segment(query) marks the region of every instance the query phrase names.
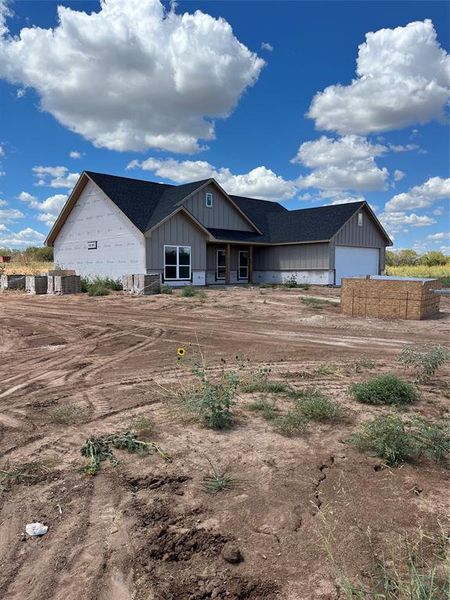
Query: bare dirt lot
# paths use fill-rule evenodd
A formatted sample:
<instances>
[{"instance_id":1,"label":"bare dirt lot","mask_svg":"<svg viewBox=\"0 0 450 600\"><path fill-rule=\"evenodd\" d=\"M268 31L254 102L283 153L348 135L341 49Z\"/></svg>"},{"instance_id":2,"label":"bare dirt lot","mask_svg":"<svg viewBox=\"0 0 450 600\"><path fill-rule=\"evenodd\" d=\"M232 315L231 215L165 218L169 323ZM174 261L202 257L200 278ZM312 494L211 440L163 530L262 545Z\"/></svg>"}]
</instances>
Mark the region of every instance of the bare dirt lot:
<instances>
[{"instance_id":1,"label":"bare dirt lot","mask_svg":"<svg viewBox=\"0 0 450 600\"><path fill-rule=\"evenodd\" d=\"M9 474L0 480L0 597L4 600L204 600L208 599L291 600L350 598L339 585L341 578L369 578L374 558L390 554L402 536L422 533L431 550L448 536L448 470L427 460L392 468L345 442L361 422L387 409L357 404L347 393L349 384L389 370L403 375L396 358L405 344L449 344L450 301L443 299L439 318L418 322L353 319L340 315L337 290L314 288L306 291L256 288L229 288L190 298L173 295L132 298L117 293L100 299L83 296L34 297L12 292L0 295L0 474ZM171 395L188 377L177 362L177 347L191 348L198 343L212 372L235 364L235 356L248 357L247 370L270 366L272 379L289 383L296 391L313 385L347 410L349 418L337 424L310 423L304 433L291 437L281 436L261 414L247 407L262 394L238 393L235 427L224 432L208 429L181 415ZM94 478L79 470L87 463L79 452L87 437L128 430L137 419L149 419L152 431L142 431L143 439L153 440L171 455L171 463L156 455L142 456L116 450L120 464L115 468L105 462ZM431 383L419 386L420 401L407 410L437 421L448 414L448 374L443 367ZM212 466L233 478L234 485L213 495L206 493L201 482ZM37 520L49 526L46 536L31 539L24 533L26 524ZM224 559L231 546L238 548L244 560L235 565ZM320 305L304 303L303 296L317 296L336 301ZM282 410L291 400L273 393Z\"/></svg>"}]
</instances>

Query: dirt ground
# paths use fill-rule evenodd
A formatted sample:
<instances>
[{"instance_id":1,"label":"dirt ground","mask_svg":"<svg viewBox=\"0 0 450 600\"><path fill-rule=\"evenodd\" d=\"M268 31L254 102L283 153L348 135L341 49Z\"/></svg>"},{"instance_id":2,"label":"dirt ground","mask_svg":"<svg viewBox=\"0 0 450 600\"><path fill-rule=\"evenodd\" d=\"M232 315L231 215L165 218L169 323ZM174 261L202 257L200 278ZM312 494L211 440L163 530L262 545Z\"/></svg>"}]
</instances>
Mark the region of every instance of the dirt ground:
<instances>
[{"instance_id":1,"label":"dirt ground","mask_svg":"<svg viewBox=\"0 0 450 600\"><path fill-rule=\"evenodd\" d=\"M5 600L204 600L208 599L295 600L343 598L337 584L340 572L352 577L365 575L375 552L390 552L401 536L422 530L432 538L441 526L448 532L448 470L428 462L391 469L344 442L360 422L386 409L358 405L347 394L348 385L382 371L400 371L395 359L405 343L449 343L450 301L443 298L440 317L423 322L348 318L339 314L339 290L316 287L306 291L257 288L207 290L206 297L184 298L177 294L134 298L118 293L96 299L85 296L37 297L11 292L0 295L0 471L10 472L30 462L30 476L24 480L5 480L0 491L0 597ZM247 410L252 395L239 393L236 427L221 433L187 421L175 408L171 392L186 381L177 361L176 348L199 343L211 370L234 364L237 354L249 358L248 368L270 367L274 378L289 382L297 389L314 385L347 408L352 418L342 424L310 424L305 434L290 438L281 436L258 414ZM169 452L173 462L167 463L157 456L142 456L116 451L121 463L115 468L105 464L95 478L79 471L86 463L79 450L88 437L126 430L137 417L146 417L153 425L153 432L142 433ZM420 385L420 401L410 410L436 420L448 413L448 375L443 368L432 385ZM201 483L211 464L233 476L237 485L214 495L205 493ZM77 404L82 414L67 424L54 422L54 408ZM25 524L38 520L49 526L48 534L38 539L25 535ZM300 301L306 294L335 300L318 309ZM223 557L234 544L245 559L237 565L227 562ZM360 359L374 360L375 369L354 368ZM328 376L316 371L323 363L337 365Z\"/></svg>"}]
</instances>

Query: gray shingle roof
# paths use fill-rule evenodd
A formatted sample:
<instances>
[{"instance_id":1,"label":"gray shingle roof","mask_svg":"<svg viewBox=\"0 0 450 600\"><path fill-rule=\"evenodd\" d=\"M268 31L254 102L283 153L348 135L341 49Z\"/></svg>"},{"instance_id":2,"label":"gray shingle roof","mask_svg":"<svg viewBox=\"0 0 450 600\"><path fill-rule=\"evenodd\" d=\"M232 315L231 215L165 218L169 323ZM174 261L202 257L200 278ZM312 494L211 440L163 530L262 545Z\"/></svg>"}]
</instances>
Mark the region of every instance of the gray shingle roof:
<instances>
[{"instance_id":1,"label":"gray shingle roof","mask_svg":"<svg viewBox=\"0 0 450 600\"><path fill-rule=\"evenodd\" d=\"M358 202L289 211L278 203L232 195L230 197L257 227L262 233L210 228L210 232L216 239L234 241L268 243L310 242L330 240L354 213L364 206L366 202ZM176 186L86 171L87 174L139 229L144 233L156 225L176 210L178 203L204 184L208 179Z\"/></svg>"}]
</instances>

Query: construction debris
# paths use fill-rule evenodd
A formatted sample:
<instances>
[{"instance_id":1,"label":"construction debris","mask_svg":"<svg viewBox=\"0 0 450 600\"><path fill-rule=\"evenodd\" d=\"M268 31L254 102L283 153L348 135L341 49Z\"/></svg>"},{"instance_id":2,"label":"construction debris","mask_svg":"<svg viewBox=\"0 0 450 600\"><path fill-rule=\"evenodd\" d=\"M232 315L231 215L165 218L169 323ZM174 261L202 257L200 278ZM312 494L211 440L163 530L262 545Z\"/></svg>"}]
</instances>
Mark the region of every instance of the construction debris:
<instances>
[{"instance_id":1,"label":"construction debris","mask_svg":"<svg viewBox=\"0 0 450 600\"><path fill-rule=\"evenodd\" d=\"M123 276L123 291L130 294L145 295L159 294L161 290L161 278L160 274L135 274Z\"/></svg>"}]
</instances>

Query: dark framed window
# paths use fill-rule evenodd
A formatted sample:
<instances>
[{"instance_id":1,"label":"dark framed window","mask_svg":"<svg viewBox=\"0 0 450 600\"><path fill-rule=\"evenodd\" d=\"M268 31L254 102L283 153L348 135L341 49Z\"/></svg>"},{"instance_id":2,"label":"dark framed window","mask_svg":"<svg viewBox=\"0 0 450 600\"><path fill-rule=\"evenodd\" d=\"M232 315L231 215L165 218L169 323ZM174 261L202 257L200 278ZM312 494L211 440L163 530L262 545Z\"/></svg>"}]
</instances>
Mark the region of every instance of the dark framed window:
<instances>
[{"instance_id":1,"label":"dark framed window","mask_svg":"<svg viewBox=\"0 0 450 600\"><path fill-rule=\"evenodd\" d=\"M97 241L88 241L87 244L88 251L89 250L97 249Z\"/></svg>"},{"instance_id":2,"label":"dark framed window","mask_svg":"<svg viewBox=\"0 0 450 600\"><path fill-rule=\"evenodd\" d=\"M205 198L206 207L211 208L213 207L213 194L211 193L206 193Z\"/></svg>"},{"instance_id":3,"label":"dark framed window","mask_svg":"<svg viewBox=\"0 0 450 600\"><path fill-rule=\"evenodd\" d=\"M164 278L167 280L191 280L191 246L184 246L164 245Z\"/></svg>"}]
</instances>

